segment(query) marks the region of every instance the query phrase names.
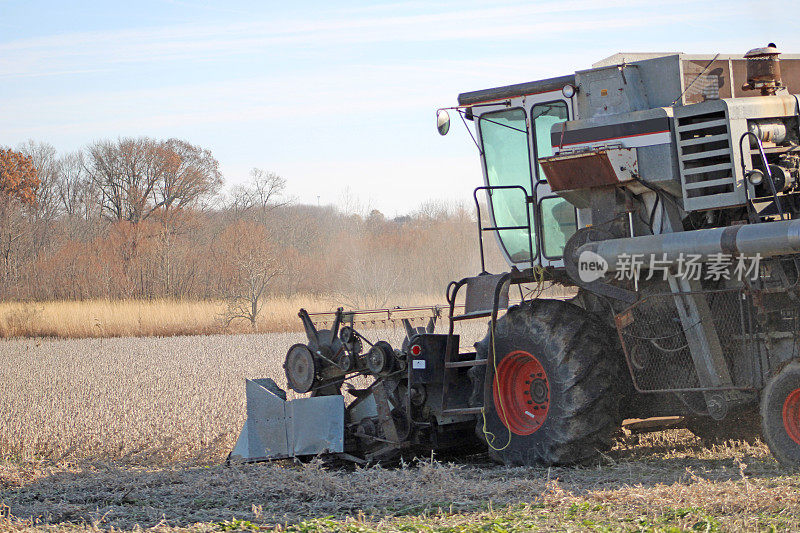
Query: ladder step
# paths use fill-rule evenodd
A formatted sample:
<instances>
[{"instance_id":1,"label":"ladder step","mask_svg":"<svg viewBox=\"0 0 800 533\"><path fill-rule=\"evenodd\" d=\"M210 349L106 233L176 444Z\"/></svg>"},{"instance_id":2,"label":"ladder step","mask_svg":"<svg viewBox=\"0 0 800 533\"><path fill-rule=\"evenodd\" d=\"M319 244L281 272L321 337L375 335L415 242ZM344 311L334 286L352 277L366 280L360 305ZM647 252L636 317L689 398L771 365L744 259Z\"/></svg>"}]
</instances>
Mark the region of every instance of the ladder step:
<instances>
[{"instance_id":1,"label":"ladder step","mask_svg":"<svg viewBox=\"0 0 800 533\"><path fill-rule=\"evenodd\" d=\"M461 408L447 409L442 411L442 415L457 415L476 414L480 414L483 407L471 407L469 408Z\"/></svg>"},{"instance_id":2,"label":"ladder step","mask_svg":"<svg viewBox=\"0 0 800 533\"><path fill-rule=\"evenodd\" d=\"M445 363L445 368L456 368L478 366L482 366L487 364L487 359L477 359L475 360L460 361L454 362L449 362Z\"/></svg>"},{"instance_id":3,"label":"ladder step","mask_svg":"<svg viewBox=\"0 0 800 533\"><path fill-rule=\"evenodd\" d=\"M459 315L453 316L452 319L454 321L466 320L471 319L487 317L491 316L491 311L481 310Z\"/></svg>"},{"instance_id":4,"label":"ladder step","mask_svg":"<svg viewBox=\"0 0 800 533\"><path fill-rule=\"evenodd\" d=\"M531 229L527 226L497 226L493 227L483 227L481 231L493 231L514 230L526 230Z\"/></svg>"}]
</instances>

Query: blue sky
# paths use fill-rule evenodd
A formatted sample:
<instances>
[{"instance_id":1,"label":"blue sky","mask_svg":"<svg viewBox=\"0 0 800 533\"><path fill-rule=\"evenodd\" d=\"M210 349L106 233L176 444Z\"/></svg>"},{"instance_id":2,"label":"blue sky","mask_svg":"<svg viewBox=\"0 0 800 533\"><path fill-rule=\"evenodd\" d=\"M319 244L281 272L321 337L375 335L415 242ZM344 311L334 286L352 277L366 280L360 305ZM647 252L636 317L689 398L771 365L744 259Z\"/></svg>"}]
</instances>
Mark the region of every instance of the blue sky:
<instances>
[{"instance_id":1,"label":"blue sky","mask_svg":"<svg viewBox=\"0 0 800 533\"><path fill-rule=\"evenodd\" d=\"M689 53L739 53L774 40L784 52L800 52L800 38L786 19L787 10L771 2L654 0L443 2L266 2L177 0L125 2L0 1L0 145L16 145L30 138L52 143L60 152L72 151L96 139L123 136L179 137L211 150L220 162L228 185L244 180L251 166L275 171L287 178L290 194L302 202L340 203L348 196L390 215L407 213L428 199L468 200L481 179L476 150L459 121L443 139L435 131L435 109L454 104L459 92L571 73L618 51L683 51Z\"/></svg>"}]
</instances>

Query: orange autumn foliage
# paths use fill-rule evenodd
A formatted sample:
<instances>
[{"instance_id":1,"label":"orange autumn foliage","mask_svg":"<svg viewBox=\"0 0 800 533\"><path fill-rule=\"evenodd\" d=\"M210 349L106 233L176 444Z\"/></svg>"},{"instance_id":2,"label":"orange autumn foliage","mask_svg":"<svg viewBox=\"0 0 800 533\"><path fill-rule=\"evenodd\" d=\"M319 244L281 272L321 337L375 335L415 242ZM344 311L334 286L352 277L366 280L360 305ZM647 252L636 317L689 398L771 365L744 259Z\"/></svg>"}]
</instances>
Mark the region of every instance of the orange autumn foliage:
<instances>
[{"instance_id":1,"label":"orange autumn foliage","mask_svg":"<svg viewBox=\"0 0 800 533\"><path fill-rule=\"evenodd\" d=\"M14 197L25 204L32 205L36 200L36 192L40 184L38 176L31 157L9 149L0 148L0 193Z\"/></svg>"}]
</instances>

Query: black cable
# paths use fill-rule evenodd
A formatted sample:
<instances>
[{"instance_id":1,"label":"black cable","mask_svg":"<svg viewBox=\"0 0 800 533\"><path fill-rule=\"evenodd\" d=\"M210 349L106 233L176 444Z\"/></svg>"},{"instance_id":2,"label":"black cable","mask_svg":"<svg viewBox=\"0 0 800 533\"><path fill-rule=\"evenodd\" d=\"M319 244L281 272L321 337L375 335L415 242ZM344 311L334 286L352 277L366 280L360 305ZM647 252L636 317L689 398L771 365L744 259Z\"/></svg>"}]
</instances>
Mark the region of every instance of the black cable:
<instances>
[{"instance_id":1,"label":"black cable","mask_svg":"<svg viewBox=\"0 0 800 533\"><path fill-rule=\"evenodd\" d=\"M649 228L652 234L655 234L652 226L652 222L648 222L642 215L641 212L637 211L637 216L639 220ZM647 207L645 202L637 195L633 195L634 199L641 203L644 209L645 213L647 212Z\"/></svg>"},{"instance_id":2,"label":"black cable","mask_svg":"<svg viewBox=\"0 0 800 533\"><path fill-rule=\"evenodd\" d=\"M642 179L636 174L631 174L632 178L639 183L649 189L656 193L659 198L662 194L666 198L676 207L681 211L685 211L682 205L678 201L676 197L670 193L664 190L659 188L652 184ZM689 216L688 218L690 223L693 229L698 229Z\"/></svg>"},{"instance_id":3,"label":"black cable","mask_svg":"<svg viewBox=\"0 0 800 533\"><path fill-rule=\"evenodd\" d=\"M653 224L654 224L655 215L656 211L659 206L660 202L661 202L659 194L656 193L656 198L654 202L652 210L650 214L649 221L649 227L654 235L654 228Z\"/></svg>"},{"instance_id":4,"label":"black cable","mask_svg":"<svg viewBox=\"0 0 800 533\"><path fill-rule=\"evenodd\" d=\"M683 207L679 204L677 199L670 193L660 188L659 188L635 174L631 174L632 178L639 183L654 192L658 195L662 194L666 197L677 207L683 211Z\"/></svg>"},{"instance_id":5,"label":"black cable","mask_svg":"<svg viewBox=\"0 0 800 533\"><path fill-rule=\"evenodd\" d=\"M674 349L669 349L658 345L654 340L649 340L650 344L660 351L664 353L673 353L684 350L689 347L688 343L684 344L684 345Z\"/></svg>"}]
</instances>

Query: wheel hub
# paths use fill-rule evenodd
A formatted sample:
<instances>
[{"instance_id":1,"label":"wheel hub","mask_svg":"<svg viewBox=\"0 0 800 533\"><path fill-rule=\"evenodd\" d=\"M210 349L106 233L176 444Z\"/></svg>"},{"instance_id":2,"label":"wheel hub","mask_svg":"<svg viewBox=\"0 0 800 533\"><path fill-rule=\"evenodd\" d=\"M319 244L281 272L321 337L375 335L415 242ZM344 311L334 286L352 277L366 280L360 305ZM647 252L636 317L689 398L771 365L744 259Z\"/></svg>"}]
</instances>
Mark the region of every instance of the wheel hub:
<instances>
[{"instance_id":1,"label":"wheel hub","mask_svg":"<svg viewBox=\"0 0 800 533\"><path fill-rule=\"evenodd\" d=\"M496 411L503 422L512 433L519 435L530 435L539 430L545 422L549 409L550 393L547 375L539 360L528 352L516 351L506 356L499 364L493 384L493 394Z\"/></svg>"},{"instance_id":2,"label":"wheel hub","mask_svg":"<svg viewBox=\"0 0 800 533\"><path fill-rule=\"evenodd\" d=\"M787 396L782 409L782 416L785 430L791 439L800 446L800 388L797 388Z\"/></svg>"},{"instance_id":3,"label":"wheel hub","mask_svg":"<svg viewBox=\"0 0 800 533\"><path fill-rule=\"evenodd\" d=\"M530 394L532 401L536 404L544 404L547 400L548 392L547 383L544 379L540 378L535 378L531 383L530 390Z\"/></svg>"}]
</instances>

